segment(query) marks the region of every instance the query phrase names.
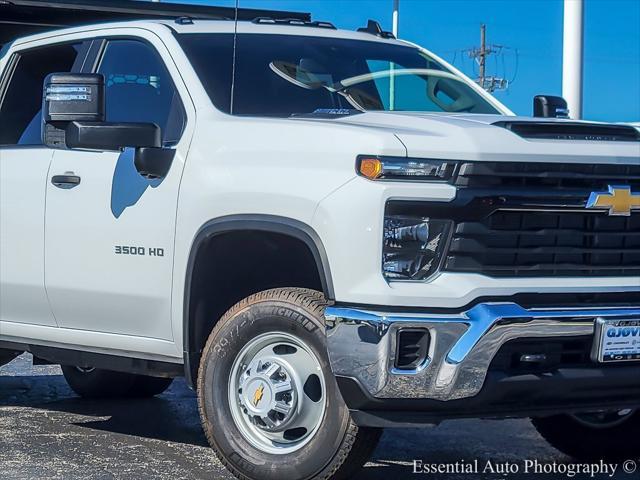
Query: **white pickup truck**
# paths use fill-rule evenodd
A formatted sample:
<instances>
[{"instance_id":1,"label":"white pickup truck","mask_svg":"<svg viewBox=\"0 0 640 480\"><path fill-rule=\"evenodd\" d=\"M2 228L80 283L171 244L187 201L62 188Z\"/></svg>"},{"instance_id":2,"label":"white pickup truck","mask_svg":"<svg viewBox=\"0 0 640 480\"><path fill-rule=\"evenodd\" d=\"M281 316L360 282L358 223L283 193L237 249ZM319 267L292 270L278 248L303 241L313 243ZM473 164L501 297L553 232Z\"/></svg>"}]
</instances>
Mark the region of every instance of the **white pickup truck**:
<instances>
[{"instance_id":1,"label":"white pickup truck","mask_svg":"<svg viewBox=\"0 0 640 480\"><path fill-rule=\"evenodd\" d=\"M92 25L30 36L4 46L0 67L0 364L27 350L38 363L60 364L72 389L83 397L126 397L159 395L180 375L197 391L203 429L221 461L241 479L349 478L373 450L382 428L431 424L462 417L529 417L552 445L577 458L636 459L640 447L640 135L635 127L553 119L562 103L551 97L537 98L543 118L518 117L448 63L416 45L394 39L374 22L356 32L337 30L330 23L263 19L237 22L182 19Z\"/></svg>"}]
</instances>

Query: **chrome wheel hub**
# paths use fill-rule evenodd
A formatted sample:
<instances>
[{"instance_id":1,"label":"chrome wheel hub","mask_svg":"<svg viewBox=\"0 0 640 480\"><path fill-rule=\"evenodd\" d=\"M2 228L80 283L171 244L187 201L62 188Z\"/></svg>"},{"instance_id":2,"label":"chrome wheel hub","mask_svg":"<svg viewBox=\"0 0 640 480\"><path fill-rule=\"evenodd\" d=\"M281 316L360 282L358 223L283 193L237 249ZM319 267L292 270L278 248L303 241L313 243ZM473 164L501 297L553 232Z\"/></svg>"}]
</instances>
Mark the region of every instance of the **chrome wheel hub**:
<instances>
[{"instance_id":1,"label":"chrome wheel hub","mask_svg":"<svg viewBox=\"0 0 640 480\"><path fill-rule=\"evenodd\" d=\"M257 336L243 348L234 361L230 376L228 397L233 420L245 439L255 447L267 453L278 454L290 453L303 447L318 430L324 417L326 404L325 385L319 361L309 346L295 336L280 331Z\"/></svg>"},{"instance_id":2,"label":"chrome wheel hub","mask_svg":"<svg viewBox=\"0 0 640 480\"><path fill-rule=\"evenodd\" d=\"M287 369L286 365L280 363L274 358L265 359L261 358L253 361L245 370L240 379L239 401L245 413L258 428L268 431L279 431L285 428L291 419L295 417L295 411L297 395L292 375Z\"/></svg>"}]
</instances>

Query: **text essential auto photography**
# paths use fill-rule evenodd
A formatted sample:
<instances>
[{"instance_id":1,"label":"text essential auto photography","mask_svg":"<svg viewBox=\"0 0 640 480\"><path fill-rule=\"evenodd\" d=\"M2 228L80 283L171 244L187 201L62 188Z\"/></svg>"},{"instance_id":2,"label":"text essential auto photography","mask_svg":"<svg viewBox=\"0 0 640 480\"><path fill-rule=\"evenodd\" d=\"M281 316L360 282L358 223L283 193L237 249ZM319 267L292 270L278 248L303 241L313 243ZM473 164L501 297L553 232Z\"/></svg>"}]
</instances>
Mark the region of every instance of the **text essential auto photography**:
<instances>
[{"instance_id":1,"label":"text essential auto photography","mask_svg":"<svg viewBox=\"0 0 640 480\"><path fill-rule=\"evenodd\" d=\"M413 474L442 475L467 475L503 478L510 476L524 475L547 476L554 478L616 478L617 473L632 475L636 474L639 463L635 460L627 460L619 463L606 463L601 460L596 463L558 463L554 461L548 463L542 462L536 459L532 460L527 459L514 462L498 462L490 460L484 461L474 460L469 462L463 461L452 463L429 464L421 460L413 460Z\"/></svg>"},{"instance_id":2,"label":"text essential auto photography","mask_svg":"<svg viewBox=\"0 0 640 480\"><path fill-rule=\"evenodd\" d=\"M640 0L92 0L0 0L0 472L3 479L214 479L269 480L428 478L443 479L638 478L640 461Z\"/></svg>"}]
</instances>

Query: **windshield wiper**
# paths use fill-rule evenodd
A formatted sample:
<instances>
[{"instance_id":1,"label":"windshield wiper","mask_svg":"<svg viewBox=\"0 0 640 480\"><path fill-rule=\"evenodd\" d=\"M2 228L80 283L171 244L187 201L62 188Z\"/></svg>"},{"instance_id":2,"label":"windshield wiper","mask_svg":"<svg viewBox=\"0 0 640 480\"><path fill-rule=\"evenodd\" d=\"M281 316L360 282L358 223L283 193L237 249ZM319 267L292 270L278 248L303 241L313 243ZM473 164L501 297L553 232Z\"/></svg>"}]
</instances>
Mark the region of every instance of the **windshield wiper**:
<instances>
[{"instance_id":1,"label":"windshield wiper","mask_svg":"<svg viewBox=\"0 0 640 480\"><path fill-rule=\"evenodd\" d=\"M309 113L299 113L293 114L288 118L331 118L344 117L363 113L363 111L358 109L332 108L319 108Z\"/></svg>"}]
</instances>

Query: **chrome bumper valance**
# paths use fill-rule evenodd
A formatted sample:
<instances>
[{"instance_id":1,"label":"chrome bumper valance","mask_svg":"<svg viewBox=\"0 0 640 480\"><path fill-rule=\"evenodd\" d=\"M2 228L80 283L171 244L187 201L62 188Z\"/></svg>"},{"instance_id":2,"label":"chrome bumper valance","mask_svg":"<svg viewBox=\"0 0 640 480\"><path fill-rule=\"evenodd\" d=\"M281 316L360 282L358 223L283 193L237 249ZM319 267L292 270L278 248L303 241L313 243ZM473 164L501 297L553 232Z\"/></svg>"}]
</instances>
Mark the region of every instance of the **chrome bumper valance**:
<instances>
[{"instance_id":1,"label":"chrome bumper valance","mask_svg":"<svg viewBox=\"0 0 640 480\"><path fill-rule=\"evenodd\" d=\"M349 308L329 307L325 312L329 355L332 369L335 375L355 378L374 398L420 398L440 400L451 400L472 397L480 392L492 361L501 346L512 339L591 335L594 331L596 318L640 318L640 307L567 309L526 309L515 303L481 303L460 314L388 313ZM427 360L415 370L399 370L394 368L396 353L396 332L402 328L423 328L429 330L431 340Z\"/></svg>"}]
</instances>

